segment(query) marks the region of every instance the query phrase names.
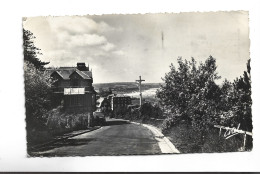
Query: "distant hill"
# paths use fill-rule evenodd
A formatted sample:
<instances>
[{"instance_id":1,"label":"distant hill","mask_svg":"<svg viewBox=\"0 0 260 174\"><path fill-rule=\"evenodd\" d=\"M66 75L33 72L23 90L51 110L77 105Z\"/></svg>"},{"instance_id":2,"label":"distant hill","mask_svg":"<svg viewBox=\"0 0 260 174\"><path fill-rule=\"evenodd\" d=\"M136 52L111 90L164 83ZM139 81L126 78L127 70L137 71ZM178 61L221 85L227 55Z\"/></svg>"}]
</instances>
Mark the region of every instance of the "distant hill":
<instances>
[{"instance_id":1,"label":"distant hill","mask_svg":"<svg viewBox=\"0 0 260 174\"><path fill-rule=\"evenodd\" d=\"M94 83L93 85L95 89L96 90L98 91L101 87L104 90L108 90L110 88L112 91L121 93L122 92L127 92L136 91L140 88L138 88L138 84L135 82L115 82L113 83ZM160 83L142 83L142 89L145 90L153 88L158 88L160 87Z\"/></svg>"}]
</instances>

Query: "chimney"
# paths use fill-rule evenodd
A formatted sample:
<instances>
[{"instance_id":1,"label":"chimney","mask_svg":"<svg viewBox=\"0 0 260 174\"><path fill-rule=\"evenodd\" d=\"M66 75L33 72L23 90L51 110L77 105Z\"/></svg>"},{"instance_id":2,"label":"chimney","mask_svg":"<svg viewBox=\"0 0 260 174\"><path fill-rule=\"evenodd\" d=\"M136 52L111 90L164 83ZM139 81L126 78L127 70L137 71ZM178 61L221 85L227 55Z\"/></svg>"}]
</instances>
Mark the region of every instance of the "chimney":
<instances>
[{"instance_id":1,"label":"chimney","mask_svg":"<svg viewBox=\"0 0 260 174\"><path fill-rule=\"evenodd\" d=\"M85 63L82 63L78 62L77 65L77 69L81 71L89 71L89 67L86 67Z\"/></svg>"}]
</instances>

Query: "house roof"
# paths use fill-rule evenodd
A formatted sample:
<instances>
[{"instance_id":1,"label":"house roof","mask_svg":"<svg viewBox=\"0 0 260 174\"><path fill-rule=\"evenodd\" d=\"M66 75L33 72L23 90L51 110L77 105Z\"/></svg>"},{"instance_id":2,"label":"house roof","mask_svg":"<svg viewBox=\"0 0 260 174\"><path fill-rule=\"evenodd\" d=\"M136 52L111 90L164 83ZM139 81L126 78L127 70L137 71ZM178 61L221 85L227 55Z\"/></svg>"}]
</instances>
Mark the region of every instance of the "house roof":
<instances>
[{"instance_id":1,"label":"house roof","mask_svg":"<svg viewBox=\"0 0 260 174\"><path fill-rule=\"evenodd\" d=\"M85 73L82 71L80 71L77 69L71 73L69 77L69 79L72 75L72 74L76 73L84 79L91 79L91 77L90 77Z\"/></svg>"},{"instance_id":2,"label":"house roof","mask_svg":"<svg viewBox=\"0 0 260 174\"><path fill-rule=\"evenodd\" d=\"M59 77L63 79L64 78L62 74L61 76L61 73L57 71L51 71L53 72L49 74L53 75L54 73L58 74Z\"/></svg>"},{"instance_id":3,"label":"house roof","mask_svg":"<svg viewBox=\"0 0 260 174\"><path fill-rule=\"evenodd\" d=\"M67 80L69 80L71 75L75 72L76 73L80 75L83 79L92 79L92 72L90 71L80 71L75 67L61 67L57 69L56 69L51 72L51 76L55 71L62 79Z\"/></svg>"},{"instance_id":4,"label":"house roof","mask_svg":"<svg viewBox=\"0 0 260 174\"><path fill-rule=\"evenodd\" d=\"M92 72L90 71L80 71L87 75L91 78L92 78Z\"/></svg>"}]
</instances>

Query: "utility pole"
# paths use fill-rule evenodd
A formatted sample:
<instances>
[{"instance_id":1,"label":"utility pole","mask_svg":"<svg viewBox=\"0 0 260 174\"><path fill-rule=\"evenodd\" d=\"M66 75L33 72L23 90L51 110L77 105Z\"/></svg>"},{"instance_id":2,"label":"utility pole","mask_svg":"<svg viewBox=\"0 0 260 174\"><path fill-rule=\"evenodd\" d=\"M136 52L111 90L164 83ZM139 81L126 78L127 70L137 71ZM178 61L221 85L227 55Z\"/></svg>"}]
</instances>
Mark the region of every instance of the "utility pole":
<instances>
[{"instance_id":1,"label":"utility pole","mask_svg":"<svg viewBox=\"0 0 260 174\"><path fill-rule=\"evenodd\" d=\"M137 80L135 81L139 83L139 85L140 99L140 108L142 105L142 98L141 85L142 81L146 81L142 79L141 80L141 76L139 76L139 80Z\"/></svg>"}]
</instances>

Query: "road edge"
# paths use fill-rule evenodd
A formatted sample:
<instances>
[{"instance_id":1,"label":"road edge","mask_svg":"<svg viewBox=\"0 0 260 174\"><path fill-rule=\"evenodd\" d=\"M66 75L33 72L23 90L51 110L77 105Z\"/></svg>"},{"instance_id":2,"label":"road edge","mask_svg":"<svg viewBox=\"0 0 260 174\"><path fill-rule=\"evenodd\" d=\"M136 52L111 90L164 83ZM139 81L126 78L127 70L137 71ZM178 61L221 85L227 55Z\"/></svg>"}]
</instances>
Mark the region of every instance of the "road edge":
<instances>
[{"instance_id":1,"label":"road edge","mask_svg":"<svg viewBox=\"0 0 260 174\"><path fill-rule=\"evenodd\" d=\"M171 142L168 138L163 135L159 129L154 126L146 124L139 123L135 122L131 122L131 123L144 126L145 127L149 129L155 136L155 138L158 142L158 144L162 153L165 154L177 154L181 153Z\"/></svg>"}]
</instances>

